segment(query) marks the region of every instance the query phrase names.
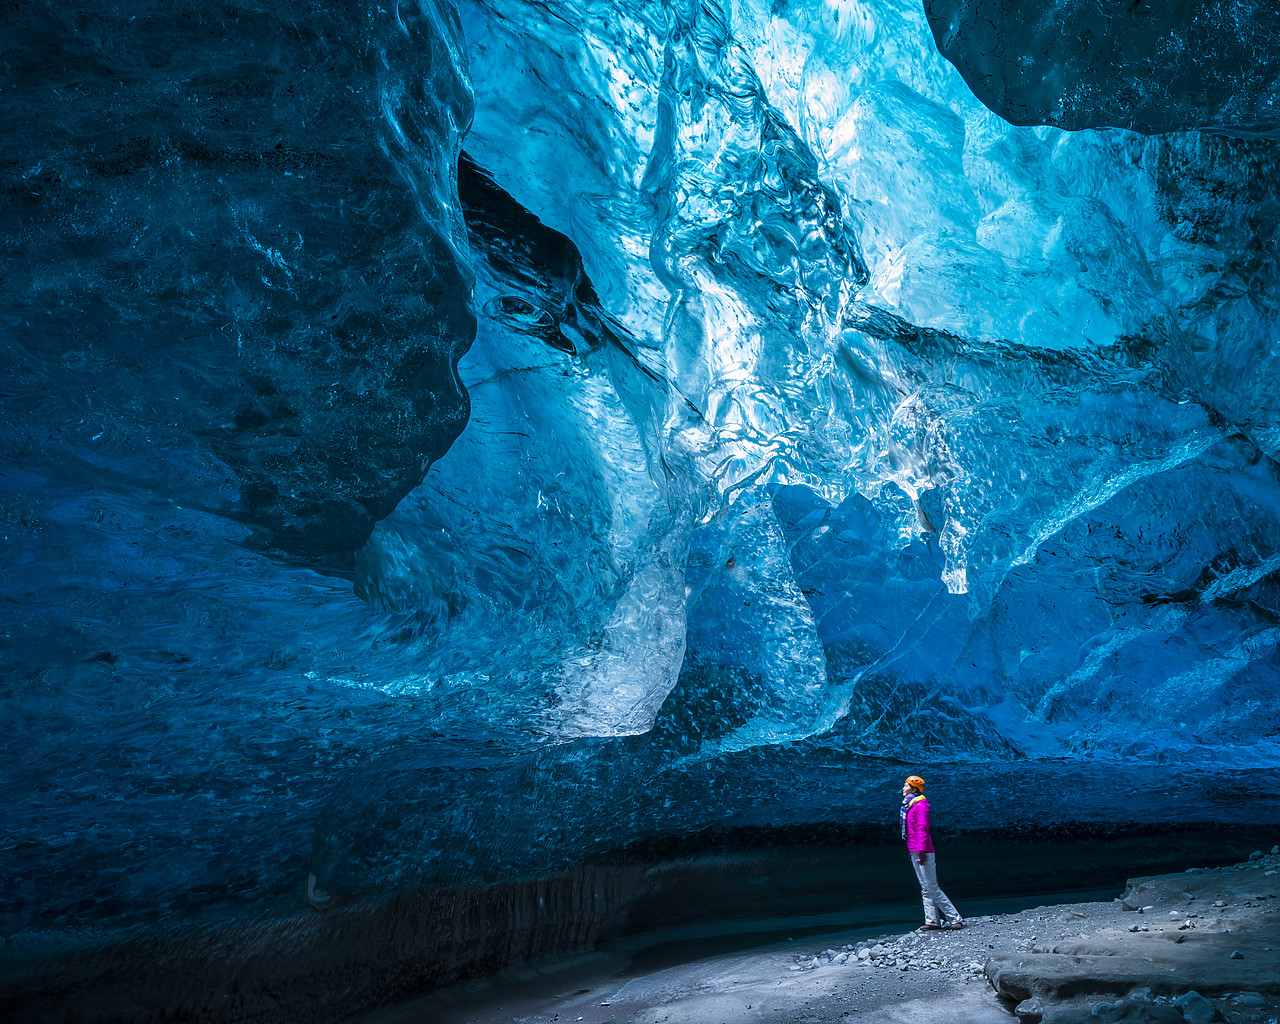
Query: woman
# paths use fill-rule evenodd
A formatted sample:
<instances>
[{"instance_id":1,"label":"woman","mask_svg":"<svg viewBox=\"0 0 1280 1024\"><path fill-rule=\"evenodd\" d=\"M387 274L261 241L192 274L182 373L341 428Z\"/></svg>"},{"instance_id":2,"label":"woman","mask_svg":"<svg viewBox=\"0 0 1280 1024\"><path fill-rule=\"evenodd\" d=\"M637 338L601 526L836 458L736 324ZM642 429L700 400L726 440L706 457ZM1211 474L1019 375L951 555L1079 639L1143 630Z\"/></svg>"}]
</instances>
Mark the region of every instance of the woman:
<instances>
[{"instance_id":1,"label":"woman","mask_svg":"<svg viewBox=\"0 0 1280 1024\"><path fill-rule=\"evenodd\" d=\"M925 922L918 930L922 932L943 929L961 929L963 922L958 912L937 883L934 847L931 838L929 816L929 804L923 793L925 782L917 774L906 779L902 789L903 799L900 814L901 835L907 846L922 893Z\"/></svg>"}]
</instances>

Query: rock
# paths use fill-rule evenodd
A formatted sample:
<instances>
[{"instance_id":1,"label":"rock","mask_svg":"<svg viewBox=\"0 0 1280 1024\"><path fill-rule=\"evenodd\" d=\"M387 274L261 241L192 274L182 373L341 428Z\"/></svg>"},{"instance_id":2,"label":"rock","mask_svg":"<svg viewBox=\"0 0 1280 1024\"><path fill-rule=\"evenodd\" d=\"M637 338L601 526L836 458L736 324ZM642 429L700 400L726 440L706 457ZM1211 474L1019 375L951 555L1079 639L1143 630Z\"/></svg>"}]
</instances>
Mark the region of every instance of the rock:
<instances>
[{"instance_id":1,"label":"rock","mask_svg":"<svg viewBox=\"0 0 1280 1024\"><path fill-rule=\"evenodd\" d=\"M1014 1012L1021 1024L1039 1024L1043 1020L1044 1014L1041 1002L1035 998L1029 998L1016 1005Z\"/></svg>"},{"instance_id":2,"label":"rock","mask_svg":"<svg viewBox=\"0 0 1280 1024\"><path fill-rule=\"evenodd\" d=\"M1255 861L1261 859L1263 856L1263 852L1260 850L1252 852L1249 856L1249 861Z\"/></svg>"},{"instance_id":3,"label":"rock","mask_svg":"<svg viewBox=\"0 0 1280 1024\"><path fill-rule=\"evenodd\" d=\"M1173 1006L1178 1009L1189 1024L1208 1024L1216 1018L1217 1012L1213 1004L1193 989L1173 1000Z\"/></svg>"},{"instance_id":4,"label":"rock","mask_svg":"<svg viewBox=\"0 0 1280 1024\"><path fill-rule=\"evenodd\" d=\"M1111 1010L1101 1015L1098 1019L1109 1024L1184 1024L1185 1019L1175 1010L1168 1006L1127 999L1123 999L1114 1004Z\"/></svg>"},{"instance_id":5,"label":"rock","mask_svg":"<svg viewBox=\"0 0 1280 1024\"><path fill-rule=\"evenodd\" d=\"M1272 953L1229 967L1225 953L1204 948L1191 957L1174 951L1182 948L1169 943L1169 951L1157 953L1150 939L1143 939L1144 946L1132 953L1109 947L1110 952L1099 952L1100 947L1092 943L1058 943L1052 953L1027 953L994 957L986 963L985 974L995 990L1011 1002L1037 996L1062 1000L1087 995L1119 995L1144 985L1161 994L1174 995L1193 989L1214 994L1235 991L1280 992L1280 965Z\"/></svg>"},{"instance_id":6,"label":"rock","mask_svg":"<svg viewBox=\"0 0 1280 1024\"><path fill-rule=\"evenodd\" d=\"M1240 960L1244 959L1243 954L1238 950L1236 950L1231 952L1229 959L1236 960Z\"/></svg>"}]
</instances>

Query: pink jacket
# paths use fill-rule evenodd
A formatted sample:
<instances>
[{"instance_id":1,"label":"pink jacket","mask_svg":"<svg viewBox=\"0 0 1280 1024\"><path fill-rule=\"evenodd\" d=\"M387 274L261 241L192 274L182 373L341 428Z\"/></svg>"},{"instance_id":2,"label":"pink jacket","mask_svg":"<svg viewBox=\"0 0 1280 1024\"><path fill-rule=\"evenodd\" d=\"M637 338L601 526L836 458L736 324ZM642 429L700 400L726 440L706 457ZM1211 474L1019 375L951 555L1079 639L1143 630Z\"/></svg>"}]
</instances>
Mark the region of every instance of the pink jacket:
<instances>
[{"instance_id":1,"label":"pink jacket","mask_svg":"<svg viewBox=\"0 0 1280 1024\"><path fill-rule=\"evenodd\" d=\"M927 799L923 798L918 800L908 809L906 819L906 839L909 852L916 853L924 852L931 853L935 852L931 836L929 816L929 805Z\"/></svg>"}]
</instances>

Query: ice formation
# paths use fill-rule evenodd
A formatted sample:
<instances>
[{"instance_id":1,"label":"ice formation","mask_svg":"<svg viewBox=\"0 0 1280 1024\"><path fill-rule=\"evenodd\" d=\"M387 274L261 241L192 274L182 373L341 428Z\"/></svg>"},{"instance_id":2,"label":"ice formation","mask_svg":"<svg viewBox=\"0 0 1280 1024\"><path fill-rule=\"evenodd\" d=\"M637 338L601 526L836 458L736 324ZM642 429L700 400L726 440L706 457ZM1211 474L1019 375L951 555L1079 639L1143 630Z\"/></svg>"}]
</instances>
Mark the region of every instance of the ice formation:
<instances>
[{"instance_id":1,"label":"ice formation","mask_svg":"<svg viewBox=\"0 0 1280 1024\"><path fill-rule=\"evenodd\" d=\"M1066 128L1113 126L1153 132L1207 128L1241 135L1273 135L1280 127L1277 106L1280 95L1280 11L1264 0L1198 0L1172 5L1135 2L1099 4L1081 0L1065 0L1031 11L1009 0L925 0L924 4L939 50L955 63L979 98L1015 124L1051 123Z\"/></svg>"},{"instance_id":2,"label":"ice formation","mask_svg":"<svg viewBox=\"0 0 1280 1024\"><path fill-rule=\"evenodd\" d=\"M730 2L439 0L370 5L25 4L4 32L3 522L6 892L0 911L9 930L256 904L312 886L330 893L533 874L632 842L716 826L881 819L884 782L904 760L967 778L972 825L1019 821L1018 792L1056 765L1075 782L1036 800L1049 818L1180 817L1233 821L1241 807L1211 799L1213 773L1276 771L1280 666L1280 379L1273 64L1252 65L1193 115L1153 84L1127 122L1096 116L1113 87L1069 62L1055 68L1077 85L1071 117L985 108L938 50L1015 63L949 23L955 5L907 0L737 0ZM1117 761L1163 780L1139 798L1113 792ZM1065 131L1046 122L1182 130L1229 123L1234 132Z\"/></svg>"}]
</instances>

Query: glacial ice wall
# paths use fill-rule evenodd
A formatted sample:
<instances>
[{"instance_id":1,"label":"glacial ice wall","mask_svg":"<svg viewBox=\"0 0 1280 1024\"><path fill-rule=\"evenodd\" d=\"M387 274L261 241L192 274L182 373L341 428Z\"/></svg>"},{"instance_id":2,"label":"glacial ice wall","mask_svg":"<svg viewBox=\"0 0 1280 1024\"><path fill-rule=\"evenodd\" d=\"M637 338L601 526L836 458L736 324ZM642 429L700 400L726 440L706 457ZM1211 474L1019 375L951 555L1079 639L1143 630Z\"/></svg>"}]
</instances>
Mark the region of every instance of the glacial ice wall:
<instances>
[{"instance_id":1,"label":"glacial ice wall","mask_svg":"<svg viewBox=\"0 0 1280 1024\"><path fill-rule=\"evenodd\" d=\"M4 515L4 788L8 930L261 904L275 898L324 900L405 881L441 884L536 874L632 843L707 829L891 819L900 765L936 766L957 820L979 827L1020 822L1032 797L1041 820L1218 820L1277 814L1222 785L1221 772L1275 773L1280 590L1276 143L1271 138L1016 127L985 108L932 44L937 4L840 0L711 3L469 1L365 6L24 5L5 36ZM1143 767L1143 792L1116 791L1115 764ZM1244 80L1227 91L1255 111L1266 89Z\"/></svg>"},{"instance_id":2,"label":"glacial ice wall","mask_svg":"<svg viewBox=\"0 0 1280 1024\"><path fill-rule=\"evenodd\" d=\"M73 6L34 1L5 11L0 37L4 180L0 434L3 439L3 636L6 923L92 921L96 914L218 905L229 893L252 899L306 865L312 808L324 798L324 774L352 753L323 723L348 718L362 697L329 698L334 678L394 678L404 667L375 669L384 629L349 584L354 553L464 427L468 403L455 366L475 334L466 235L457 200L455 167L472 100L456 10L447 5L324 4L299 12L291 4L93 3Z\"/></svg>"},{"instance_id":3,"label":"glacial ice wall","mask_svg":"<svg viewBox=\"0 0 1280 1024\"><path fill-rule=\"evenodd\" d=\"M1195 0L1179 4L1097 3L1090 0L1063 0L1033 11L1007 0L925 0L924 5L939 50L957 66L974 92L987 105L1015 124L1051 124L1070 129L1111 125L1150 133L1206 128L1242 135L1274 135L1280 127L1280 11L1264 0Z\"/></svg>"},{"instance_id":4,"label":"glacial ice wall","mask_svg":"<svg viewBox=\"0 0 1280 1024\"><path fill-rule=\"evenodd\" d=\"M390 15L358 3L324 5L300 19L286 6L98 2L75 6L32 2L5 18L7 359L12 430L28 432L22 467L39 481L65 475L78 490L84 482L66 468L77 460L135 475L140 488L187 505L209 505L261 533L258 545L320 566L342 566L466 422L466 398L454 370L474 331L464 228L457 211L453 169L472 102L455 11L427 5ZM211 478L222 475L235 492L229 499ZM47 421L58 422L60 437L42 438Z\"/></svg>"},{"instance_id":5,"label":"glacial ice wall","mask_svg":"<svg viewBox=\"0 0 1280 1024\"><path fill-rule=\"evenodd\" d=\"M686 472L668 486L687 493L688 672L707 661L730 675L761 741L825 731L854 706L877 707L858 693L878 677L921 685L923 699L951 701L967 725L1038 753L1116 745L1134 721L1160 718L1148 705L1107 715L1102 694L1160 677L1187 677L1156 746L1194 749L1208 736L1183 720L1213 722L1192 705L1251 676L1270 686L1275 638L1268 581L1274 569L1274 412L1232 382L1273 373L1272 143L1199 135L1157 137L1013 127L980 106L937 52L918 43L928 24L915 5L802 4L671 7L587 3L576 19L548 19L540 6L469 4L461 8L476 82L476 117L466 148L517 201L580 248L584 274L630 336L624 347L671 384L653 444L688 457ZM777 516L778 487L808 489L815 505L800 536L785 536ZM833 548L838 523L859 504L871 518L860 551ZM1188 615L1235 637L1227 660L1189 640ZM803 585L810 561L827 563L821 587ZM1175 507L1196 508L1194 530L1173 513ZM918 573L932 583L892 591ZM1265 713L1255 740L1269 743Z\"/></svg>"}]
</instances>

